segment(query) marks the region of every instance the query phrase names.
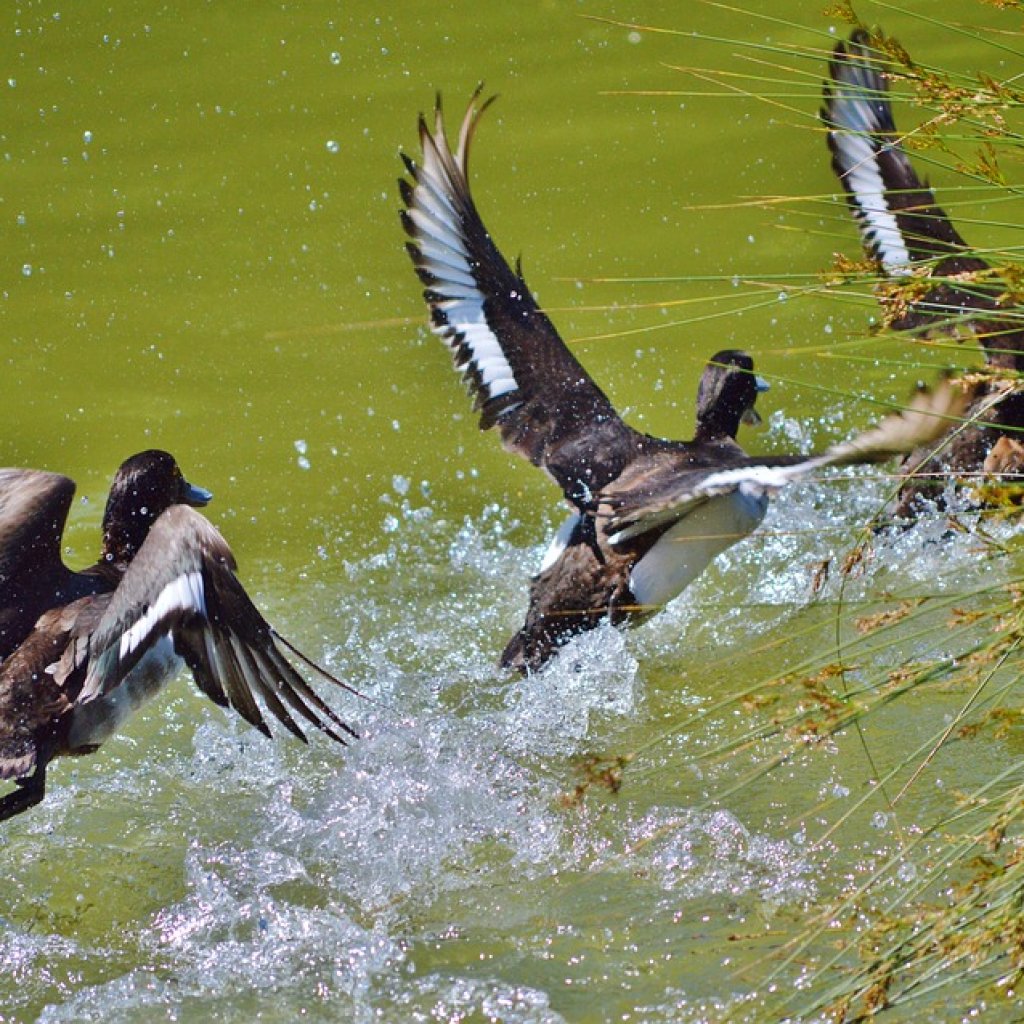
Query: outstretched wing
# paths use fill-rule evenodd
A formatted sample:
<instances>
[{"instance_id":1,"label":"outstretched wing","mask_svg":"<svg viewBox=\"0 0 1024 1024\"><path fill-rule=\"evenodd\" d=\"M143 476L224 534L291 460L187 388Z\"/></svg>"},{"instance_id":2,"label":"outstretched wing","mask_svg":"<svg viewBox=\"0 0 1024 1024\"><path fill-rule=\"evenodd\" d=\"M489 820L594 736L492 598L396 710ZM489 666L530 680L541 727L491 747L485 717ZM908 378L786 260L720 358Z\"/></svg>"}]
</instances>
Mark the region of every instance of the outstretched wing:
<instances>
[{"instance_id":1,"label":"outstretched wing","mask_svg":"<svg viewBox=\"0 0 1024 1024\"><path fill-rule=\"evenodd\" d=\"M83 702L116 688L158 640L169 635L192 672L199 688L216 703L230 707L267 736L271 734L256 698L296 737L306 740L295 715L344 744L341 732L356 735L324 702L280 652L268 623L254 606L237 577L234 556L217 530L200 514L188 506L174 505L159 517L125 575L88 645L90 665L79 700Z\"/></svg>"},{"instance_id":2,"label":"outstretched wing","mask_svg":"<svg viewBox=\"0 0 1024 1024\"><path fill-rule=\"evenodd\" d=\"M653 488L626 494L609 493L601 496L599 516L605 519L605 531L614 545L684 517L709 499L739 490L751 494L770 494L827 466L879 462L935 442L966 412L969 400L963 389L944 377L934 389L921 388L904 409L885 417L872 427L848 441L835 445L818 455L804 456L741 457L727 468L714 471L696 470L677 474L674 481L662 476Z\"/></svg>"},{"instance_id":3,"label":"outstretched wing","mask_svg":"<svg viewBox=\"0 0 1024 1024\"><path fill-rule=\"evenodd\" d=\"M960 253L967 247L944 211L938 207L931 189L920 179L909 160L896 132L884 69L891 64L885 56L871 47L869 33L856 29L848 42L838 43L829 65L830 81L825 83L821 118L827 128L833 168L847 195L847 199L860 228L865 248L891 275L909 273L913 262ZM945 270L946 274L985 266L983 261L972 259Z\"/></svg>"},{"instance_id":4,"label":"outstretched wing","mask_svg":"<svg viewBox=\"0 0 1024 1024\"><path fill-rule=\"evenodd\" d=\"M423 285L434 332L447 342L481 413L481 429L498 426L505 447L550 472L571 498L577 498L581 483L594 490L603 485L608 468L595 468L593 454L598 449L611 461L637 437L565 345L547 316L537 305L520 273L512 269L494 244L477 211L468 182L469 147L480 117L491 101L478 104L479 88L463 119L455 148L448 142L438 101L432 130L421 115L418 128L423 152L421 165L402 155L411 179L399 181L403 200L402 222L411 240L406 246Z\"/></svg>"},{"instance_id":5,"label":"outstretched wing","mask_svg":"<svg viewBox=\"0 0 1024 1024\"><path fill-rule=\"evenodd\" d=\"M10 654L22 641L48 604L36 595L43 593L47 599L68 581L69 575L61 559L61 540L75 487L73 481L61 475L33 469L0 468L0 660ZM63 599L67 600L77 595L69 594Z\"/></svg>"},{"instance_id":6,"label":"outstretched wing","mask_svg":"<svg viewBox=\"0 0 1024 1024\"><path fill-rule=\"evenodd\" d=\"M896 133L888 91L886 68L891 66L886 57L871 45L871 36L857 29L848 42L837 45L829 66L831 81L825 83L821 117L827 129L833 168L847 194L848 203L858 223L865 251L880 261L887 274L896 277L910 273L918 264L928 268L932 283L928 291L905 306L894 305L892 327L903 330L930 330L948 325L955 328L959 318L969 311L975 314L973 329L991 364L1016 369L1024 343L1018 311L1003 309L999 296L1004 286L960 278L986 270L988 263L968 253L968 247L928 187L917 175Z\"/></svg>"},{"instance_id":7,"label":"outstretched wing","mask_svg":"<svg viewBox=\"0 0 1024 1024\"><path fill-rule=\"evenodd\" d=\"M14 578L24 565L29 564L37 571L49 572L63 567L61 556L61 539L75 488L74 482L63 475L33 469L0 468L0 596L9 580Z\"/></svg>"}]
</instances>

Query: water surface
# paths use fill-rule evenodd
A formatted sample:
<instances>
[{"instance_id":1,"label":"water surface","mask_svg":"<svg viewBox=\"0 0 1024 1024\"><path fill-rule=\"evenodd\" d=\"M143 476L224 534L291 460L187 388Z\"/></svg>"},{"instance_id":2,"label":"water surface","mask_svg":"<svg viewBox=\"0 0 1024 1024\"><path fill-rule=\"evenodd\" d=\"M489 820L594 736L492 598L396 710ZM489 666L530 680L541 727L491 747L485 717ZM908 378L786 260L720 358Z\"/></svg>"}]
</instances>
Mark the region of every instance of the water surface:
<instances>
[{"instance_id":1,"label":"water surface","mask_svg":"<svg viewBox=\"0 0 1024 1024\"><path fill-rule=\"evenodd\" d=\"M7 9L0 221L2 225L0 464L40 466L74 476L80 489L67 538L69 562L92 560L107 482L120 459L150 445L173 450L190 478L216 492L208 513L230 540L252 592L279 629L379 703L334 700L364 735L351 749L266 741L203 700L184 680L95 758L56 765L45 805L3 827L0 855L7 895L0 913L0 1021L313 1020L562 1022L764 1019L766 969L750 967L792 935L802 912L893 851L895 824L871 816L815 848L795 810L861 787L872 771L854 742L797 762L725 799L715 798L766 751L749 748L718 769L692 760L747 727L738 711L650 743L689 713L836 642L836 585L811 601L812 567L843 550L886 495L884 482L815 483L777 501L762 533L734 549L663 615L629 636L599 629L536 678L508 678L494 661L523 612L528 574L560 512L551 484L479 431L443 347L430 336L397 221L399 150L417 153L416 119L440 91L453 121L479 81L501 97L480 125L472 173L484 219L608 394L643 430L686 437L700 364L720 347L747 347L774 388L762 402L771 426L742 438L752 451L827 444L874 414L854 393L898 399L920 372L921 352L894 346L829 359L866 330L871 303L799 295L799 285L857 247L815 124L822 61L779 60L775 44L825 48L846 27L793 0L732 11L702 5L598 3L156 5L23 3ZM972 578L973 555L933 533L887 540L857 595ZM931 64L1010 76L1021 67L977 35L954 35L912 15L865 8ZM737 97L619 94L709 89L677 67L738 69L805 83L773 104ZM645 749L618 796L596 788L574 806L580 757ZM906 708L871 738L878 758L942 723L959 698ZM906 812L906 828L949 791L941 764ZM998 11L970 4L971 25L1013 27ZM795 206L733 205L764 195L821 197ZM679 29L676 35L640 33L602 17ZM956 206L962 223L994 217L978 204ZM977 226L991 244L1014 244L1007 228Z\"/></svg>"}]
</instances>

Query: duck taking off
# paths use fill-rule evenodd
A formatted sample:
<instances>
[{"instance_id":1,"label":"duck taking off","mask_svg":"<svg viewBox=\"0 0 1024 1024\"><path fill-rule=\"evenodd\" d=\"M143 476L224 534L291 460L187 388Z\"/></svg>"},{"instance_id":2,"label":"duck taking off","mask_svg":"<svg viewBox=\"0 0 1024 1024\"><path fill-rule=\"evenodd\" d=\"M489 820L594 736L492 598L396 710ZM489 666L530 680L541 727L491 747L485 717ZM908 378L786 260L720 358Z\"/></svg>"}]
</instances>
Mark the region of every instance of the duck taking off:
<instances>
[{"instance_id":1,"label":"duck taking off","mask_svg":"<svg viewBox=\"0 0 1024 1024\"><path fill-rule=\"evenodd\" d=\"M517 270L498 251L475 206L467 176L469 148L480 117L491 101L479 103L479 89L467 109L454 148L447 139L439 102L431 126L420 117L421 164L403 155L409 178L400 181L407 248L424 289L433 331L447 343L479 409L481 429L496 427L506 448L546 471L562 491L572 512L557 532L532 583L526 621L506 646L500 663L524 671L537 669L573 636L609 618L613 623L636 623L656 611L690 584L716 556L760 524L771 492L826 465L881 460L936 435L960 406L959 394L945 382L936 392L920 394L906 413L889 417L859 438L817 456L748 457L734 440L741 420L752 418L757 392L763 389L748 354L728 349L712 357L700 379L696 433L691 441L666 440L641 433L627 425L564 343Z\"/></svg>"},{"instance_id":2,"label":"duck taking off","mask_svg":"<svg viewBox=\"0 0 1024 1024\"><path fill-rule=\"evenodd\" d=\"M232 709L267 736L271 734L258 701L289 731L305 741L296 717L344 744L346 735L355 736L284 657L278 642L299 654L278 637L250 600L237 576L235 558L218 532L194 507L208 503L211 493L187 483L171 455L151 449L124 461L114 478L103 519L103 550L97 564L79 574L65 568L59 546L75 484L66 477L36 470L0 469L0 623L4 623L5 656L0 664L0 779L14 781L18 788L0 799L0 821L29 808L44 798L47 766L54 757L92 753L187 664L199 689L216 703ZM25 608L35 617L26 627Z\"/></svg>"}]
</instances>

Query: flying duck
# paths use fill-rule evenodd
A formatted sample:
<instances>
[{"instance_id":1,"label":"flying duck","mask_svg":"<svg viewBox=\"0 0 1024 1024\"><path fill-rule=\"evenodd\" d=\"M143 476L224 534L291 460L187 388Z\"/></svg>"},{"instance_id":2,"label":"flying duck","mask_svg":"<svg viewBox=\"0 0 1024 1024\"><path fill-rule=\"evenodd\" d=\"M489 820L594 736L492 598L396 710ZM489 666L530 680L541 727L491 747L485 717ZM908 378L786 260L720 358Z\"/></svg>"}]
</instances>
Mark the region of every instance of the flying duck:
<instances>
[{"instance_id":1,"label":"flying duck","mask_svg":"<svg viewBox=\"0 0 1024 1024\"><path fill-rule=\"evenodd\" d=\"M921 294L882 299L889 327L919 335L947 333L962 337L965 316L991 367L1017 374L1024 370L1024 311L998 301L1004 287L983 280L989 264L973 254L910 161L895 126L889 95L892 61L879 49L887 40L856 28L849 40L836 45L830 63L821 118L826 128L833 169L846 193L847 202L859 228L863 247L891 281L918 279L927 283ZM1011 476L1024 473L1024 448L1017 439L1024 424L1024 393L1011 381L997 380L980 390L967 417L987 424L957 425L941 455L932 457L930 451L915 452L907 463L916 475L903 489L896 514L911 518L919 507L919 495L934 497L942 488L947 473L998 473Z\"/></svg>"},{"instance_id":2,"label":"flying duck","mask_svg":"<svg viewBox=\"0 0 1024 1024\"><path fill-rule=\"evenodd\" d=\"M253 604L237 577L235 559L219 532L193 507L205 505L213 495L186 482L172 455L150 449L123 462L113 481L104 516L102 555L94 566L77 574L66 568L60 558L60 542L75 484L64 476L34 470L0 469L0 599L8 651L0 665L0 779L14 781L18 788L0 798L0 821L22 812L44 799L47 766L54 757L92 753L143 703L152 697L187 663L198 687L215 703L232 709L267 736L272 735L256 698L289 731L305 741L295 715L344 744L342 733L355 736L283 657L278 641L312 666L304 656L278 637ZM26 628L29 612L37 618Z\"/></svg>"},{"instance_id":3,"label":"flying duck","mask_svg":"<svg viewBox=\"0 0 1024 1024\"><path fill-rule=\"evenodd\" d=\"M704 371L699 388L696 436L690 441L672 441L645 435L628 426L570 351L534 299L519 270L513 270L495 246L476 209L467 178L469 147L480 116L490 102L478 103L479 89L468 107L454 149L448 143L439 102L432 127L420 116L421 165L402 155L409 177L400 181L408 253L423 284L433 331L447 343L479 409L481 429L497 427L505 447L546 471L559 486L572 512L555 534L532 585L526 621L505 648L500 664L526 672L540 667L573 636L609 618L613 623L636 623L656 611L691 583L717 555L760 524L771 492L825 465L882 460L937 433L960 406L959 393L944 381L937 391L919 394L906 413L885 418L876 428L819 456L747 457L734 439L742 418L751 416L759 387L749 355L735 351L718 352Z\"/></svg>"}]
</instances>

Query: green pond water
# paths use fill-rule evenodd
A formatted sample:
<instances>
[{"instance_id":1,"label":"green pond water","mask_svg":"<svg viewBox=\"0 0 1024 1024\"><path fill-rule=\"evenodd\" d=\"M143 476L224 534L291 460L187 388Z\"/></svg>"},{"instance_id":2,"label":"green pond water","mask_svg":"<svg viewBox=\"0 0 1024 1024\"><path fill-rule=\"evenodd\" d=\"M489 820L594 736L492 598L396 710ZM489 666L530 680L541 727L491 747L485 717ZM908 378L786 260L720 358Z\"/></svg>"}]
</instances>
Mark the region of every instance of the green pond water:
<instances>
[{"instance_id":1,"label":"green pond water","mask_svg":"<svg viewBox=\"0 0 1024 1024\"><path fill-rule=\"evenodd\" d=\"M417 155L416 118L441 90L452 123L479 81L500 96L476 136L472 180L484 220L601 385L635 426L665 436L689 436L699 367L718 348L746 347L774 387L760 402L768 425L740 438L750 451L809 449L845 435L878 413L857 394L898 401L939 353L864 344L871 296L802 294L839 251L858 256L855 232L835 189L816 115L825 53L847 26L796 0L721 8L700 3L314 3L8 3L0 14L4 74L0 79L0 464L44 467L72 476L80 488L65 541L70 564L92 561L108 480L123 457L149 446L171 449L190 479L216 492L208 514L230 541L249 590L279 630L378 704L326 694L364 736L349 748L263 740L181 681L93 758L55 764L46 802L0 830L0 1020L526 1022L769 1020L812 964L801 962L768 981L773 955L811 912L892 855L900 836L1020 749L1012 737L939 757L895 818L871 801L823 846L812 842L831 819L817 805L859 798L869 780L947 722L964 698L955 692L908 700L866 733L874 767L858 742L842 740L722 797L771 750L760 744L707 767L693 760L750 725L738 708L671 729L723 696L827 652L853 629L834 582L812 600L813 566L843 553L888 492L877 476L816 482L777 499L761 533L732 550L663 614L629 636L599 629L534 678L509 678L494 663L524 610L527 581L562 510L548 480L479 431L444 347L430 335L398 221L400 150ZM967 73L1020 74L1014 15L964 2L961 33L929 22L935 4L860 5L925 62ZM975 567L970 544L944 541L938 524L886 542L848 600L974 584L1015 564ZM928 172L974 242L1012 246L1020 208L974 201L950 169ZM615 796L597 788L571 807L581 757L642 750ZM922 1003L921 1019L1004 1018L964 990ZM681 68L716 68L757 77L708 84ZM777 205L737 202L762 196L814 197ZM647 34L602 18L679 30ZM781 57L778 45L822 55ZM729 90L777 94L763 103Z\"/></svg>"}]
</instances>

